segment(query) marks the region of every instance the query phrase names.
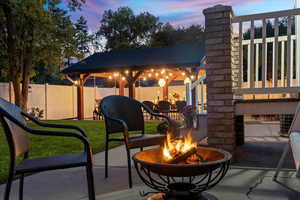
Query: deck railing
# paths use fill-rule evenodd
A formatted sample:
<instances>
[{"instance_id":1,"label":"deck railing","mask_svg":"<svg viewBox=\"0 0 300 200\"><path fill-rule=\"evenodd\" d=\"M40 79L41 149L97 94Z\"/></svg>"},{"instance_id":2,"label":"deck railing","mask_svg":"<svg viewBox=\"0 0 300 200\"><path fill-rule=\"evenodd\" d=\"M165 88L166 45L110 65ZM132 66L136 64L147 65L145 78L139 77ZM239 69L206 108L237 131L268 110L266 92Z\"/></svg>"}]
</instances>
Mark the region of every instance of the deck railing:
<instances>
[{"instance_id":1,"label":"deck railing","mask_svg":"<svg viewBox=\"0 0 300 200\"><path fill-rule=\"evenodd\" d=\"M300 21L296 15L300 15L300 9L288 10L275 12L241 16L237 16L232 19L232 23L238 25L239 53L240 57L239 61L241 73L238 90L237 88L235 93L246 94L269 93L287 93L300 92L300 42L296 40L300 35L300 26L295 26L295 20ZM246 29L245 23L250 23L250 27Z\"/></svg>"}]
</instances>

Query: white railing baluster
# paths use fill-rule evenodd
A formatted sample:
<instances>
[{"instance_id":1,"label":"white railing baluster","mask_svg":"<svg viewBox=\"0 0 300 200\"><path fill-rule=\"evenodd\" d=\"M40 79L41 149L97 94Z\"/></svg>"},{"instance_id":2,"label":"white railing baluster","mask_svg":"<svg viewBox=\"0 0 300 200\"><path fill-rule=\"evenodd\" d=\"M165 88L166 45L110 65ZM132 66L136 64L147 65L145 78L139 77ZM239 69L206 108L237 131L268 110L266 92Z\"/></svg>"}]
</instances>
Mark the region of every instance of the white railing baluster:
<instances>
[{"instance_id":1,"label":"white railing baluster","mask_svg":"<svg viewBox=\"0 0 300 200\"><path fill-rule=\"evenodd\" d=\"M251 24L250 37L250 71L247 72L250 73L250 88L253 88L254 86L254 39L255 33L254 20L251 20Z\"/></svg>"},{"instance_id":2,"label":"white railing baluster","mask_svg":"<svg viewBox=\"0 0 300 200\"><path fill-rule=\"evenodd\" d=\"M290 73L290 83L291 81L290 86L292 87L294 85L293 81L294 67L294 41L295 40L291 39L291 58Z\"/></svg>"},{"instance_id":3,"label":"white railing baluster","mask_svg":"<svg viewBox=\"0 0 300 200\"><path fill-rule=\"evenodd\" d=\"M242 89L243 83L243 42L242 44L243 40L243 30L242 26L243 24L241 21L239 24L239 54L240 58L239 56L240 72L240 76L239 85Z\"/></svg>"},{"instance_id":4,"label":"white railing baluster","mask_svg":"<svg viewBox=\"0 0 300 200\"><path fill-rule=\"evenodd\" d=\"M273 87L277 87L278 75L278 61L279 63L278 54L279 56L278 51L279 45L278 41L279 31L279 23L278 18L275 18L275 27L274 34L275 40L274 38L275 45L273 51L275 51L274 54L274 68L273 75L274 73L273 80L274 80Z\"/></svg>"},{"instance_id":5,"label":"white railing baluster","mask_svg":"<svg viewBox=\"0 0 300 200\"><path fill-rule=\"evenodd\" d=\"M275 41L273 41L272 44L272 87L274 87L275 83L275 79L274 81L275 75Z\"/></svg>"},{"instance_id":6,"label":"white railing baluster","mask_svg":"<svg viewBox=\"0 0 300 200\"><path fill-rule=\"evenodd\" d=\"M259 44L255 44L255 49L256 51L255 56L256 54L255 61L255 87L258 88L259 86Z\"/></svg>"},{"instance_id":7,"label":"white railing baluster","mask_svg":"<svg viewBox=\"0 0 300 200\"><path fill-rule=\"evenodd\" d=\"M300 18L300 8L288 10L268 13L233 17L232 23L239 23L239 49L240 56L239 61L241 74L239 78L240 88L234 89L237 94L289 93L300 93L300 20L294 20L298 16ZM267 25L268 19L274 19L274 36L270 37L267 37ZM262 34L261 38L255 38L255 21L262 21ZM250 34L250 38L246 40L243 40L243 22L250 22L250 27L248 30ZM284 21L287 18L287 35L279 35L279 32L286 28ZM294 26L295 21L295 35L292 35L292 30ZM245 85L243 74L245 74L247 80ZM245 61L247 64L246 68L244 68Z\"/></svg>"},{"instance_id":8,"label":"white railing baluster","mask_svg":"<svg viewBox=\"0 0 300 200\"><path fill-rule=\"evenodd\" d=\"M291 27L292 29L291 24L291 18L289 15L288 19L287 36L287 73L286 78L287 76L287 87L289 88L291 85L291 81L290 77L291 71Z\"/></svg>"},{"instance_id":9,"label":"white railing baluster","mask_svg":"<svg viewBox=\"0 0 300 200\"><path fill-rule=\"evenodd\" d=\"M251 84L250 79L250 70L251 66L250 68L251 65L250 60L251 54L250 49L250 45L251 44L247 45L247 77L248 87L250 87L250 82Z\"/></svg>"},{"instance_id":10,"label":"white railing baluster","mask_svg":"<svg viewBox=\"0 0 300 200\"><path fill-rule=\"evenodd\" d=\"M281 87L282 87L286 86L284 84L284 80L285 80L284 76L285 72L284 74L285 64L284 66L285 62L285 55L284 57L285 53L285 42L283 41L281 41L281 77L280 75L281 81Z\"/></svg>"},{"instance_id":11,"label":"white railing baluster","mask_svg":"<svg viewBox=\"0 0 300 200\"><path fill-rule=\"evenodd\" d=\"M266 46L267 48L266 41L266 19L263 19L262 37L262 88L265 88L266 86L266 74L267 58L266 60L267 54L267 50Z\"/></svg>"}]
</instances>

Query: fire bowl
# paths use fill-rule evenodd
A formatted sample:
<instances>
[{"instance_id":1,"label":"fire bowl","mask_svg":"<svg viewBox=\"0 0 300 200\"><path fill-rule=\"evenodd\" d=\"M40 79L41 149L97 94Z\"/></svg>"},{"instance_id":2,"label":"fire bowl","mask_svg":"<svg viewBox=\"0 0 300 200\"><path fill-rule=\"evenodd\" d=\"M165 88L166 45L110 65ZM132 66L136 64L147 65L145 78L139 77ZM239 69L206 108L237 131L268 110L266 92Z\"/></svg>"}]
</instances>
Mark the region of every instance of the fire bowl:
<instances>
[{"instance_id":1,"label":"fire bowl","mask_svg":"<svg viewBox=\"0 0 300 200\"><path fill-rule=\"evenodd\" d=\"M135 167L140 178L146 185L155 190L162 193L154 195L148 199L151 200L179 200L183 199L188 200L192 200L217 199L215 197L202 192L215 186L225 175L228 170L231 158L231 154L220 149L204 147L197 147L197 154L201 155L203 159L203 162L198 162L195 164L188 164L184 161L174 164L169 164L165 163L162 157L162 149L160 148L147 150L136 153L133 157Z\"/></svg>"}]
</instances>

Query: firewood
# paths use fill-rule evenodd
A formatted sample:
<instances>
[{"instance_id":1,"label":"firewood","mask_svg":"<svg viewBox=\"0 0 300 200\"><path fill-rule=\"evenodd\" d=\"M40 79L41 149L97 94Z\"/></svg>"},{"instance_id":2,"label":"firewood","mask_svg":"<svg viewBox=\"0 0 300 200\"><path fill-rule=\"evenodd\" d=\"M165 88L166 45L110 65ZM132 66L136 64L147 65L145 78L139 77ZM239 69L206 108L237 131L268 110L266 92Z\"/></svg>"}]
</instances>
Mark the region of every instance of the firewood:
<instances>
[{"instance_id":1,"label":"firewood","mask_svg":"<svg viewBox=\"0 0 300 200\"><path fill-rule=\"evenodd\" d=\"M169 164L175 164L179 162L184 161L190 156L196 153L197 152L197 148L193 148L188 151L184 153L174 155L174 158L171 159L166 161L165 162Z\"/></svg>"}]
</instances>

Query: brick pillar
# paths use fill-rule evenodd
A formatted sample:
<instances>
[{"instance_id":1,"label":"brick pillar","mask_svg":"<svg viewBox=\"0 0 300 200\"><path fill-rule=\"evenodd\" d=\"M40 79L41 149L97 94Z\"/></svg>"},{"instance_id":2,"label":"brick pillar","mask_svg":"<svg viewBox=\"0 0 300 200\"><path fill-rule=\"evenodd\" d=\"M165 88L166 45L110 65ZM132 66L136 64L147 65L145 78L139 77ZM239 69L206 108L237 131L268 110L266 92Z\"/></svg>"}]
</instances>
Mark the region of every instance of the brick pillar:
<instances>
[{"instance_id":1,"label":"brick pillar","mask_svg":"<svg viewBox=\"0 0 300 200\"><path fill-rule=\"evenodd\" d=\"M207 69L207 101L208 123L208 144L211 146L218 147L233 152L236 146L235 129L234 102L235 97L232 89L237 86L239 73L237 70L239 69L238 64L238 51L232 29L231 20L233 16L232 7L230 6L217 5L213 7L205 9L203 12L205 16L205 29L206 35L205 44L208 68Z\"/></svg>"}]
</instances>

